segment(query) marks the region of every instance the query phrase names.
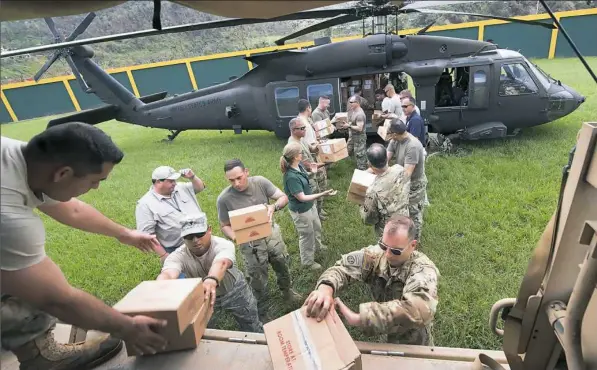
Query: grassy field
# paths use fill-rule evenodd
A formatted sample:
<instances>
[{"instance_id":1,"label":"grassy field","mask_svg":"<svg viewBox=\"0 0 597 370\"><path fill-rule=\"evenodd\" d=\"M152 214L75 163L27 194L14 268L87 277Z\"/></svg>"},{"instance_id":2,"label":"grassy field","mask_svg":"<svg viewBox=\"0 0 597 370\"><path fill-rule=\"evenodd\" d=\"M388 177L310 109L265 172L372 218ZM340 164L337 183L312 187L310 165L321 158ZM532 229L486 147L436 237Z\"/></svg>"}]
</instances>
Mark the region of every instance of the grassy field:
<instances>
[{"instance_id":1,"label":"grassy field","mask_svg":"<svg viewBox=\"0 0 597 370\"><path fill-rule=\"evenodd\" d=\"M422 244L425 252L437 265L441 273L438 310L434 332L436 346L497 349L501 345L488 328L488 316L491 305L500 298L515 297L531 253L556 204L562 167L566 162L581 123L597 119L597 90L579 61L574 59L539 60L542 68L586 96L588 100L575 113L556 122L524 131L518 137L463 145L472 155L461 157L434 156L426 162L431 205L426 212ZM172 143L160 142L167 132L114 122L99 124L125 152L124 160L99 189L81 197L115 220L130 227L135 227L134 211L136 202L150 187L150 173L158 165L169 165L175 168L191 167L207 183L207 189L197 196L218 236L215 201L221 190L227 185L223 171L224 160L236 157L241 158L253 174L264 175L280 187L281 183L278 161L284 143L269 132L253 132L234 135L230 132L184 132ZM114 240L70 229L44 217L47 230L47 250L52 259L58 263L72 284L112 304L142 280L153 279L159 272L158 256L143 254ZM375 243L372 227L362 225L356 205L345 201L345 195L355 164L351 159L333 166L329 172L330 184L341 192L326 203L330 216L324 223L324 242L331 248L318 262L329 267L344 253ZM311 291L318 276L300 268L297 237L288 212L276 215L292 258L291 268L296 289L306 295ZM2 126L2 135L25 140L44 129L47 118ZM340 294L354 311L360 303L371 299L366 286L356 284ZM273 314L279 316L294 309L283 302L270 272ZM351 329L354 339L376 341L380 337L365 337L357 330ZM235 329L235 323L227 316L223 329ZM597 71L597 57L589 61Z\"/></svg>"}]
</instances>

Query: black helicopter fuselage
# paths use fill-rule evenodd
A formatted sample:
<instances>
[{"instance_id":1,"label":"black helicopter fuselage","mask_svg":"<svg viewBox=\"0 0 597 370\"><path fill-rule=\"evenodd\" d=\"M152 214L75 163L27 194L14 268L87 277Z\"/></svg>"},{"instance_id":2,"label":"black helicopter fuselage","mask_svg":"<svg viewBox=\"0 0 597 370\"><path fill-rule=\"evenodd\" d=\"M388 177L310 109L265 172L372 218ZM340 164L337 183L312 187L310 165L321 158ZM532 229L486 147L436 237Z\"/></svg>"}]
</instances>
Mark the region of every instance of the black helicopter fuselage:
<instances>
[{"instance_id":1,"label":"black helicopter fuselage","mask_svg":"<svg viewBox=\"0 0 597 370\"><path fill-rule=\"evenodd\" d=\"M498 48L493 44L481 41L424 35L402 36L380 34L358 39L320 45L306 49L281 51L247 57L256 66L241 77L222 84L148 103L136 97L92 61L93 52L87 46L70 49L74 62L92 91L108 106L111 112L98 118L98 112L105 108L76 113L73 117L84 122L95 123L114 118L118 120L144 126L178 131L195 129L232 130L239 133L243 130L269 130L281 137L289 136L288 121L298 113L296 105L298 98L311 98L314 86L326 86L332 99L330 110L336 112L346 110L341 91L342 81L359 76L372 76L402 72L410 76L416 90L416 100L430 132L447 134L462 131L470 139L505 136L506 131L543 124L572 113L585 99L571 88L547 76L519 53ZM376 132L369 122L367 132Z\"/></svg>"}]
</instances>

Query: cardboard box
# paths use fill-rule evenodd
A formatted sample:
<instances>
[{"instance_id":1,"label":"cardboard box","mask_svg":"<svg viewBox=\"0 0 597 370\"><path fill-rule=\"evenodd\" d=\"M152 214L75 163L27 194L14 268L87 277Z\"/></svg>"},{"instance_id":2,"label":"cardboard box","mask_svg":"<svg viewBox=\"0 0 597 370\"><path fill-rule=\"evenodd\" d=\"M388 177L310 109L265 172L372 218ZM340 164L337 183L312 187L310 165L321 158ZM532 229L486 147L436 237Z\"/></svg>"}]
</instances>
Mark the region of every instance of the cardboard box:
<instances>
[{"instance_id":1,"label":"cardboard box","mask_svg":"<svg viewBox=\"0 0 597 370\"><path fill-rule=\"evenodd\" d=\"M328 163L332 163L348 157L348 152L346 140L343 138L338 139L334 139L328 140L323 142L318 145L319 151L319 157L323 162Z\"/></svg>"},{"instance_id":2,"label":"cardboard box","mask_svg":"<svg viewBox=\"0 0 597 370\"><path fill-rule=\"evenodd\" d=\"M331 125L331 121L329 119L325 119L313 123L313 127L315 131L323 130L330 126Z\"/></svg>"},{"instance_id":3,"label":"cardboard box","mask_svg":"<svg viewBox=\"0 0 597 370\"><path fill-rule=\"evenodd\" d=\"M361 354L335 310L331 310L324 320L319 322L314 318L307 318L305 312L307 308L303 307L264 325L264 332L274 370L301 370L314 369L337 370L362 370Z\"/></svg>"},{"instance_id":4,"label":"cardboard box","mask_svg":"<svg viewBox=\"0 0 597 370\"><path fill-rule=\"evenodd\" d=\"M249 227L260 225L269 222L268 214L266 205L261 204L257 205L235 210L228 212L231 226L234 231L245 229Z\"/></svg>"},{"instance_id":5,"label":"cardboard box","mask_svg":"<svg viewBox=\"0 0 597 370\"><path fill-rule=\"evenodd\" d=\"M381 110L374 110L372 116L372 121L374 124L378 124L384 121L385 120L381 117L383 113Z\"/></svg>"},{"instance_id":6,"label":"cardboard box","mask_svg":"<svg viewBox=\"0 0 597 370\"><path fill-rule=\"evenodd\" d=\"M202 279L198 278L183 279L143 281L133 289L112 308L129 316L143 315L159 319L167 320L167 326L160 332L167 340L169 344L161 353L183 348L194 348L202 337L196 338L196 332L202 335L201 324L197 320L204 320L207 308L203 307L204 299ZM127 344L129 356L138 355Z\"/></svg>"},{"instance_id":7,"label":"cardboard box","mask_svg":"<svg viewBox=\"0 0 597 370\"><path fill-rule=\"evenodd\" d=\"M374 174L361 170L355 169L348 191L348 193L352 193L360 197L358 197L347 195L347 199L356 203L359 201L361 196L364 199L368 187L372 184L376 177Z\"/></svg>"},{"instance_id":8,"label":"cardboard box","mask_svg":"<svg viewBox=\"0 0 597 370\"><path fill-rule=\"evenodd\" d=\"M365 197L351 192L348 192L347 195L347 200L353 203L355 203L359 205L363 205L364 203Z\"/></svg>"},{"instance_id":9,"label":"cardboard box","mask_svg":"<svg viewBox=\"0 0 597 370\"><path fill-rule=\"evenodd\" d=\"M335 117L337 122L348 122L348 113L346 112L337 112L334 117Z\"/></svg>"},{"instance_id":10,"label":"cardboard box","mask_svg":"<svg viewBox=\"0 0 597 370\"><path fill-rule=\"evenodd\" d=\"M386 141L390 140L388 131L391 121L392 120L389 119L385 120L383 125L378 127L377 132L380 137L385 141Z\"/></svg>"},{"instance_id":11,"label":"cardboard box","mask_svg":"<svg viewBox=\"0 0 597 370\"><path fill-rule=\"evenodd\" d=\"M260 239L270 236L272 233L272 225L270 224L268 219L266 223L261 224L235 231L236 243L241 244Z\"/></svg>"},{"instance_id":12,"label":"cardboard box","mask_svg":"<svg viewBox=\"0 0 597 370\"><path fill-rule=\"evenodd\" d=\"M332 163L337 162L349 156L348 150L346 147L340 150L340 151L329 154L320 154L319 157L324 163Z\"/></svg>"}]
</instances>

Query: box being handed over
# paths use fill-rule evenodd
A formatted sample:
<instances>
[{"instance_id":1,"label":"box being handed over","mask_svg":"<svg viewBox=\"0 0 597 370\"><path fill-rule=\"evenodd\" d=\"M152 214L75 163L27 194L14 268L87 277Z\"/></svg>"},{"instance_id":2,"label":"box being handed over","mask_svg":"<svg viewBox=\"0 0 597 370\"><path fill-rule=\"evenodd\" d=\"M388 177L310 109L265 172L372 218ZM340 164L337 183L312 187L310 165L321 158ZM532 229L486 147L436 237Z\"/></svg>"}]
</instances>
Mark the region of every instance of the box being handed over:
<instances>
[{"instance_id":1,"label":"box being handed over","mask_svg":"<svg viewBox=\"0 0 597 370\"><path fill-rule=\"evenodd\" d=\"M348 113L346 112L337 112L334 117L336 118L336 122L348 122Z\"/></svg>"},{"instance_id":2,"label":"box being handed over","mask_svg":"<svg viewBox=\"0 0 597 370\"><path fill-rule=\"evenodd\" d=\"M358 204L363 204L367 189L372 184L376 177L375 175L366 171L355 169L348 191L347 198L348 200Z\"/></svg>"},{"instance_id":3,"label":"box being handed over","mask_svg":"<svg viewBox=\"0 0 597 370\"><path fill-rule=\"evenodd\" d=\"M274 370L290 369L297 370L319 369L332 370L362 370L361 354L335 310L331 310L323 321L319 322L314 318L306 317L306 308L303 307L264 325L264 331Z\"/></svg>"},{"instance_id":4,"label":"box being handed over","mask_svg":"<svg viewBox=\"0 0 597 370\"><path fill-rule=\"evenodd\" d=\"M148 281L141 282L112 308L129 316L144 315L158 319L167 320L167 325L160 332L168 342L167 347L160 352L168 352L181 349L196 348L200 341L213 310L208 304L204 304L204 299L202 279L198 278ZM128 356L140 355L126 342Z\"/></svg>"},{"instance_id":5,"label":"box being handed over","mask_svg":"<svg viewBox=\"0 0 597 370\"><path fill-rule=\"evenodd\" d=\"M325 119L325 120L318 121L313 124L313 127L315 131L317 139L322 138L323 138L332 134L335 130L335 126L332 125L330 120L329 119Z\"/></svg>"},{"instance_id":6,"label":"box being handed over","mask_svg":"<svg viewBox=\"0 0 597 370\"><path fill-rule=\"evenodd\" d=\"M272 234L272 226L269 221L267 209L265 205L261 204L231 211L229 212L229 216L231 227L235 231L236 243L240 244L264 238Z\"/></svg>"},{"instance_id":7,"label":"box being handed over","mask_svg":"<svg viewBox=\"0 0 597 370\"><path fill-rule=\"evenodd\" d=\"M385 141L387 141L390 139L389 136L388 130L391 122L391 119L386 119L384 122L384 124L378 127L377 132L380 137Z\"/></svg>"},{"instance_id":8,"label":"box being handed over","mask_svg":"<svg viewBox=\"0 0 597 370\"><path fill-rule=\"evenodd\" d=\"M319 152L319 157L322 162L329 163L336 162L340 160L348 157L347 141L342 137L341 139L331 139L318 144Z\"/></svg>"}]
</instances>

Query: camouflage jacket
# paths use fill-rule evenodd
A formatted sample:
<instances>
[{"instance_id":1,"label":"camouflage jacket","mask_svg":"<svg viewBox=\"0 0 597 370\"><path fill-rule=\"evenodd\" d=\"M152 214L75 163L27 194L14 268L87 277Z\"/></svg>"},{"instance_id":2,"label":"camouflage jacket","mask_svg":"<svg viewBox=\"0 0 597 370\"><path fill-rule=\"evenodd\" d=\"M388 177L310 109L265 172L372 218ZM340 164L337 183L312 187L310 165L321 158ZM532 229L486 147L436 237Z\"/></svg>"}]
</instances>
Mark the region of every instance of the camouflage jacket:
<instances>
[{"instance_id":1,"label":"camouflage jacket","mask_svg":"<svg viewBox=\"0 0 597 370\"><path fill-rule=\"evenodd\" d=\"M405 334L413 329L417 329L430 326L433 320L438 302L437 291L438 281L440 274L433 262L421 252L415 250L406 262L392 273L384 252L377 244L344 255L331 267L322 274L317 283L317 287L323 282L332 286L335 294L348 284L356 280L364 282L371 288L375 302L360 303L359 312L361 320L361 326L367 334Z\"/></svg>"},{"instance_id":2,"label":"camouflage jacket","mask_svg":"<svg viewBox=\"0 0 597 370\"><path fill-rule=\"evenodd\" d=\"M403 167L397 164L390 167L384 174L378 175L373 183L367 190L364 202L360 209L360 213L361 217L365 223L375 225L375 229L378 236L381 236L387 220L396 214L409 216L408 206L409 204L410 179L403 175Z\"/></svg>"}]
</instances>

